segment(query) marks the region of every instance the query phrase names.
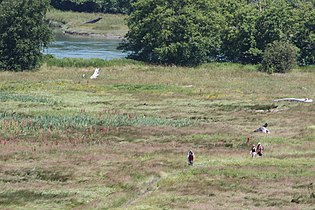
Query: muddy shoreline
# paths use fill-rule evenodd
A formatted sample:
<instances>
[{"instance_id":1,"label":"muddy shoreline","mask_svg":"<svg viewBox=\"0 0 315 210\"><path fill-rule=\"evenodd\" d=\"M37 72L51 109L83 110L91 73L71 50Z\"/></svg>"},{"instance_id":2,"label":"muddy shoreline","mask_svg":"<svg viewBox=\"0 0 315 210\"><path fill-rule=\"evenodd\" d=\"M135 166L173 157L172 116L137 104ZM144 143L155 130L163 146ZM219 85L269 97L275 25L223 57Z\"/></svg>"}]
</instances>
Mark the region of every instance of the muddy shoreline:
<instances>
[{"instance_id":1,"label":"muddy shoreline","mask_svg":"<svg viewBox=\"0 0 315 210\"><path fill-rule=\"evenodd\" d=\"M79 37L87 37L96 38L105 39L109 39L114 40L112 39L122 40L124 37L111 34L104 34L89 32L80 32L72 30L62 30L61 32L64 34Z\"/></svg>"},{"instance_id":2,"label":"muddy shoreline","mask_svg":"<svg viewBox=\"0 0 315 210\"><path fill-rule=\"evenodd\" d=\"M81 32L73 29L68 28L64 23L60 22L53 21L49 21L49 25L52 29L58 33L60 33L71 36L78 37L84 37L89 38L87 37L94 38L105 39L116 40L120 40L124 39L124 36L122 35L116 35L109 33L104 33L86 32Z\"/></svg>"}]
</instances>

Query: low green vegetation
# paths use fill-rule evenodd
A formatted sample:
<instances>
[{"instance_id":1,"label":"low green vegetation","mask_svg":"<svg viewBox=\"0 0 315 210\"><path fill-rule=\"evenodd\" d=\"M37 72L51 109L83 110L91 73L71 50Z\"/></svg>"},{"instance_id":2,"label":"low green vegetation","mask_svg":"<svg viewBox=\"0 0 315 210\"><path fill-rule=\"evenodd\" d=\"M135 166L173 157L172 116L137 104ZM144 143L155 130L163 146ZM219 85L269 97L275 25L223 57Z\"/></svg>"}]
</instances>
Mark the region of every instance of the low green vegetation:
<instances>
[{"instance_id":1,"label":"low green vegetation","mask_svg":"<svg viewBox=\"0 0 315 210\"><path fill-rule=\"evenodd\" d=\"M63 59L53 57L49 55L48 54L45 58L46 65L50 67L54 66L57 67L106 67L124 64L130 63L128 64L141 64L141 62L129 59L119 59L107 60L96 58L89 59L79 58L61 58Z\"/></svg>"},{"instance_id":2,"label":"low green vegetation","mask_svg":"<svg viewBox=\"0 0 315 210\"><path fill-rule=\"evenodd\" d=\"M94 72L94 60L66 59L51 58L36 72L0 72L0 209L210 209L251 209L260 208L289 209L312 209L315 203L315 190L313 186L315 175L315 111L313 103L277 102L272 100L286 97L315 98L315 67L299 68L285 74L268 74L259 72L257 66L222 63L205 64L195 68L156 66L125 60L106 61L96 60L101 67L99 78L92 80L88 77ZM260 142L265 146L263 158L251 158L249 153L251 145ZM270 134L252 133L255 128L265 123L269 124ZM197 156L193 166L187 166L186 155L191 148Z\"/></svg>"}]
</instances>

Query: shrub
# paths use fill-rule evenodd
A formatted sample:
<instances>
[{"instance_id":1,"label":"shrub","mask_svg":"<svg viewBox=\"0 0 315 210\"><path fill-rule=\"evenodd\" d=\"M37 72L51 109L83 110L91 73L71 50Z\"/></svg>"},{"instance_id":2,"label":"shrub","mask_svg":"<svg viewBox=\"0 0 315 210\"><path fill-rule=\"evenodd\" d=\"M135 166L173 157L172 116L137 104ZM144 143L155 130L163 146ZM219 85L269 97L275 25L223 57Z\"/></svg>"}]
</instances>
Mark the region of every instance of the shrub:
<instances>
[{"instance_id":1,"label":"shrub","mask_svg":"<svg viewBox=\"0 0 315 210\"><path fill-rule=\"evenodd\" d=\"M261 71L264 71L268 73L285 73L289 71L297 64L297 60L299 49L294 45L290 43L286 42L278 41L274 41L274 42L268 45L265 51L263 56L263 60L261 64Z\"/></svg>"}]
</instances>

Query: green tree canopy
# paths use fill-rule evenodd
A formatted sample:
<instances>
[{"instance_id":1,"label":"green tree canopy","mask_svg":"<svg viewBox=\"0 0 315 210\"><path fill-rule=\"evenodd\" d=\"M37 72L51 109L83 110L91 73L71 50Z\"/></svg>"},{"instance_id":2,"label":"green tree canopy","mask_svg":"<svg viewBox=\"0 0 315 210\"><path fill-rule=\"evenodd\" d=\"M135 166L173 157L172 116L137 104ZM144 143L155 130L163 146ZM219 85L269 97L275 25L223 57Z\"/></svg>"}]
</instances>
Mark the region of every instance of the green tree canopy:
<instances>
[{"instance_id":1,"label":"green tree canopy","mask_svg":"<svg viewBox=\"0 0 315 210\"><path fill-rule=\"evenodd\" d=\"M131 8L131 3L136 0L50 0L52 6L57 9L67 11L72 10L70 11L85 12L94 12L113 13L122 13L126 14L130 12Z\"/></svg>"},{"instance_id":2,"label":"green tree canopy","mask_svg":"<svg viewBox=\"0 0 315 210\"><path fill-rule=\"evenodd\" d=\"M47 47L51 37L51 32L44 20L46 12L49 6L49 0L2 0L0 4L0 69L7 70L21 71L24 70L30 70L38 67L42 56L42 51L44 47Z\"/></svg>"},{"instance_id":3,"label":"green tree canopy","mask_svg":"<svg viewBox=\"0 0 315 210\"><path fill-rule=\"evenodd\" d=\"M299 4L299 18L298 23L299 23L293 42L300 50L299 63L302 65L315 64L315 18L314 1L313 3L313 7L312 4Z\"/></svg>"},{"instance_id":4,"label":"green tree canopy","mask_svg":"<svg viewBox=\"0 0 315 210\"><path fill-rule=\"evenodd\" d=\"M311 54L310 49L314 44L314 40L311 40L309 36L312 32L311 26L309 27L312 17L311 15L314 10L313 5L307 2L297 0L293 1L285 0L258 0L254 1L232 0L228 0L223 2L224 8L224 12L227 22L227 26L222 37L222 50L225 57L230 61L234 61L244 63L259 63L262 61L264 52L267 46L275 41L280 41L289 42L296 45L301 49L302 57L304 57Z\"/></svg>"},{"instance_id":5,"label":"green tree canopy","mask_svg":"<svg viewBox=\"0 0 315 210\"><path fill-rule=\"evenodd\" d=\"M244 0L237 1L233 0L228 0L221 3L222 11L226 20L224 29L222 35L222 41L221 52L224 56L226 60L235 62L248 63L254 63L260 55L261 51L257 49L257 45L255 35L256 29L255 25L258 17L258 10L255 4L250 4Z\"/></svg>"},{"instance_id":6,"label":"green tree canopy","mask_svg":"<svg viewBox=\"0 0 315 210\"><path fill-rule=\"evenodd\" d=\"M196 0L138 0L134 5L134 11L130 16L128 23L129 31L126 37L126 41L121 48L132 52L130 56L132 58L149 62L165 64L186 65L197 65L206 61L217 54L220 44L221 26L224 20L219 11L219 7L216 1Z\"/></svg>"},{"instance_id":7,"label":"green tree canopy","mask_svg":"<svg viewBox=\"0 0 315 210\"><path fill-rule=\"evenodd\" d=\"M132 53L129 57L149 62L165 64L192 65L197 65L213 59L221 59L229 61L245 63L260 63L263 59L264 52L269 44L276 41L287 42L296 46L300 49L299 63L314 64L314 46L315 40L314 31L314 4L308 0L193 0L138 0L133 5L134 7L128 21L129 31L121 48Z\"/></svg>"}]
</instances>

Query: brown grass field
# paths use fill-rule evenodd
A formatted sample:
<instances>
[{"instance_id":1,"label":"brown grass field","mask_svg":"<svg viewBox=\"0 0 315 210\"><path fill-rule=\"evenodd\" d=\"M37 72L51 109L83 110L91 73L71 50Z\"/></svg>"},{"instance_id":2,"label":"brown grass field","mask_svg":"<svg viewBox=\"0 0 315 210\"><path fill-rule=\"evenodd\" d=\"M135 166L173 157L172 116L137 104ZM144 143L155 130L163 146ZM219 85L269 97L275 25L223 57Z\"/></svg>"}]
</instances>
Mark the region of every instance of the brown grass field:
<instances>
[{"instance_id":1,"label":"brown grass field","mask_svg":"<svg viewBox=\"0 0 315 210\"><path fill-rule=\"evenodd\" d=\"M274 99L290 97L315 99L315 68L297 69L289 73L268 75L257 71L255 66L246 66L234 64L209 64L194 68L168 67L123 63L101 68L100 78L89 80L94 68L63 68L43 66L40 70L32 72L0 72L0 205L0 209L289 209L315 209L315 103L273 102ZM263 158L250 158L250 144L262 143L265 148ZM255 128L265 123L269 124L270 134L252 133ZM186 154L191 148L197 156L193 166L187 166ZM246 144L247 137L251 141Z\"/></svg>"}]
</instances>

